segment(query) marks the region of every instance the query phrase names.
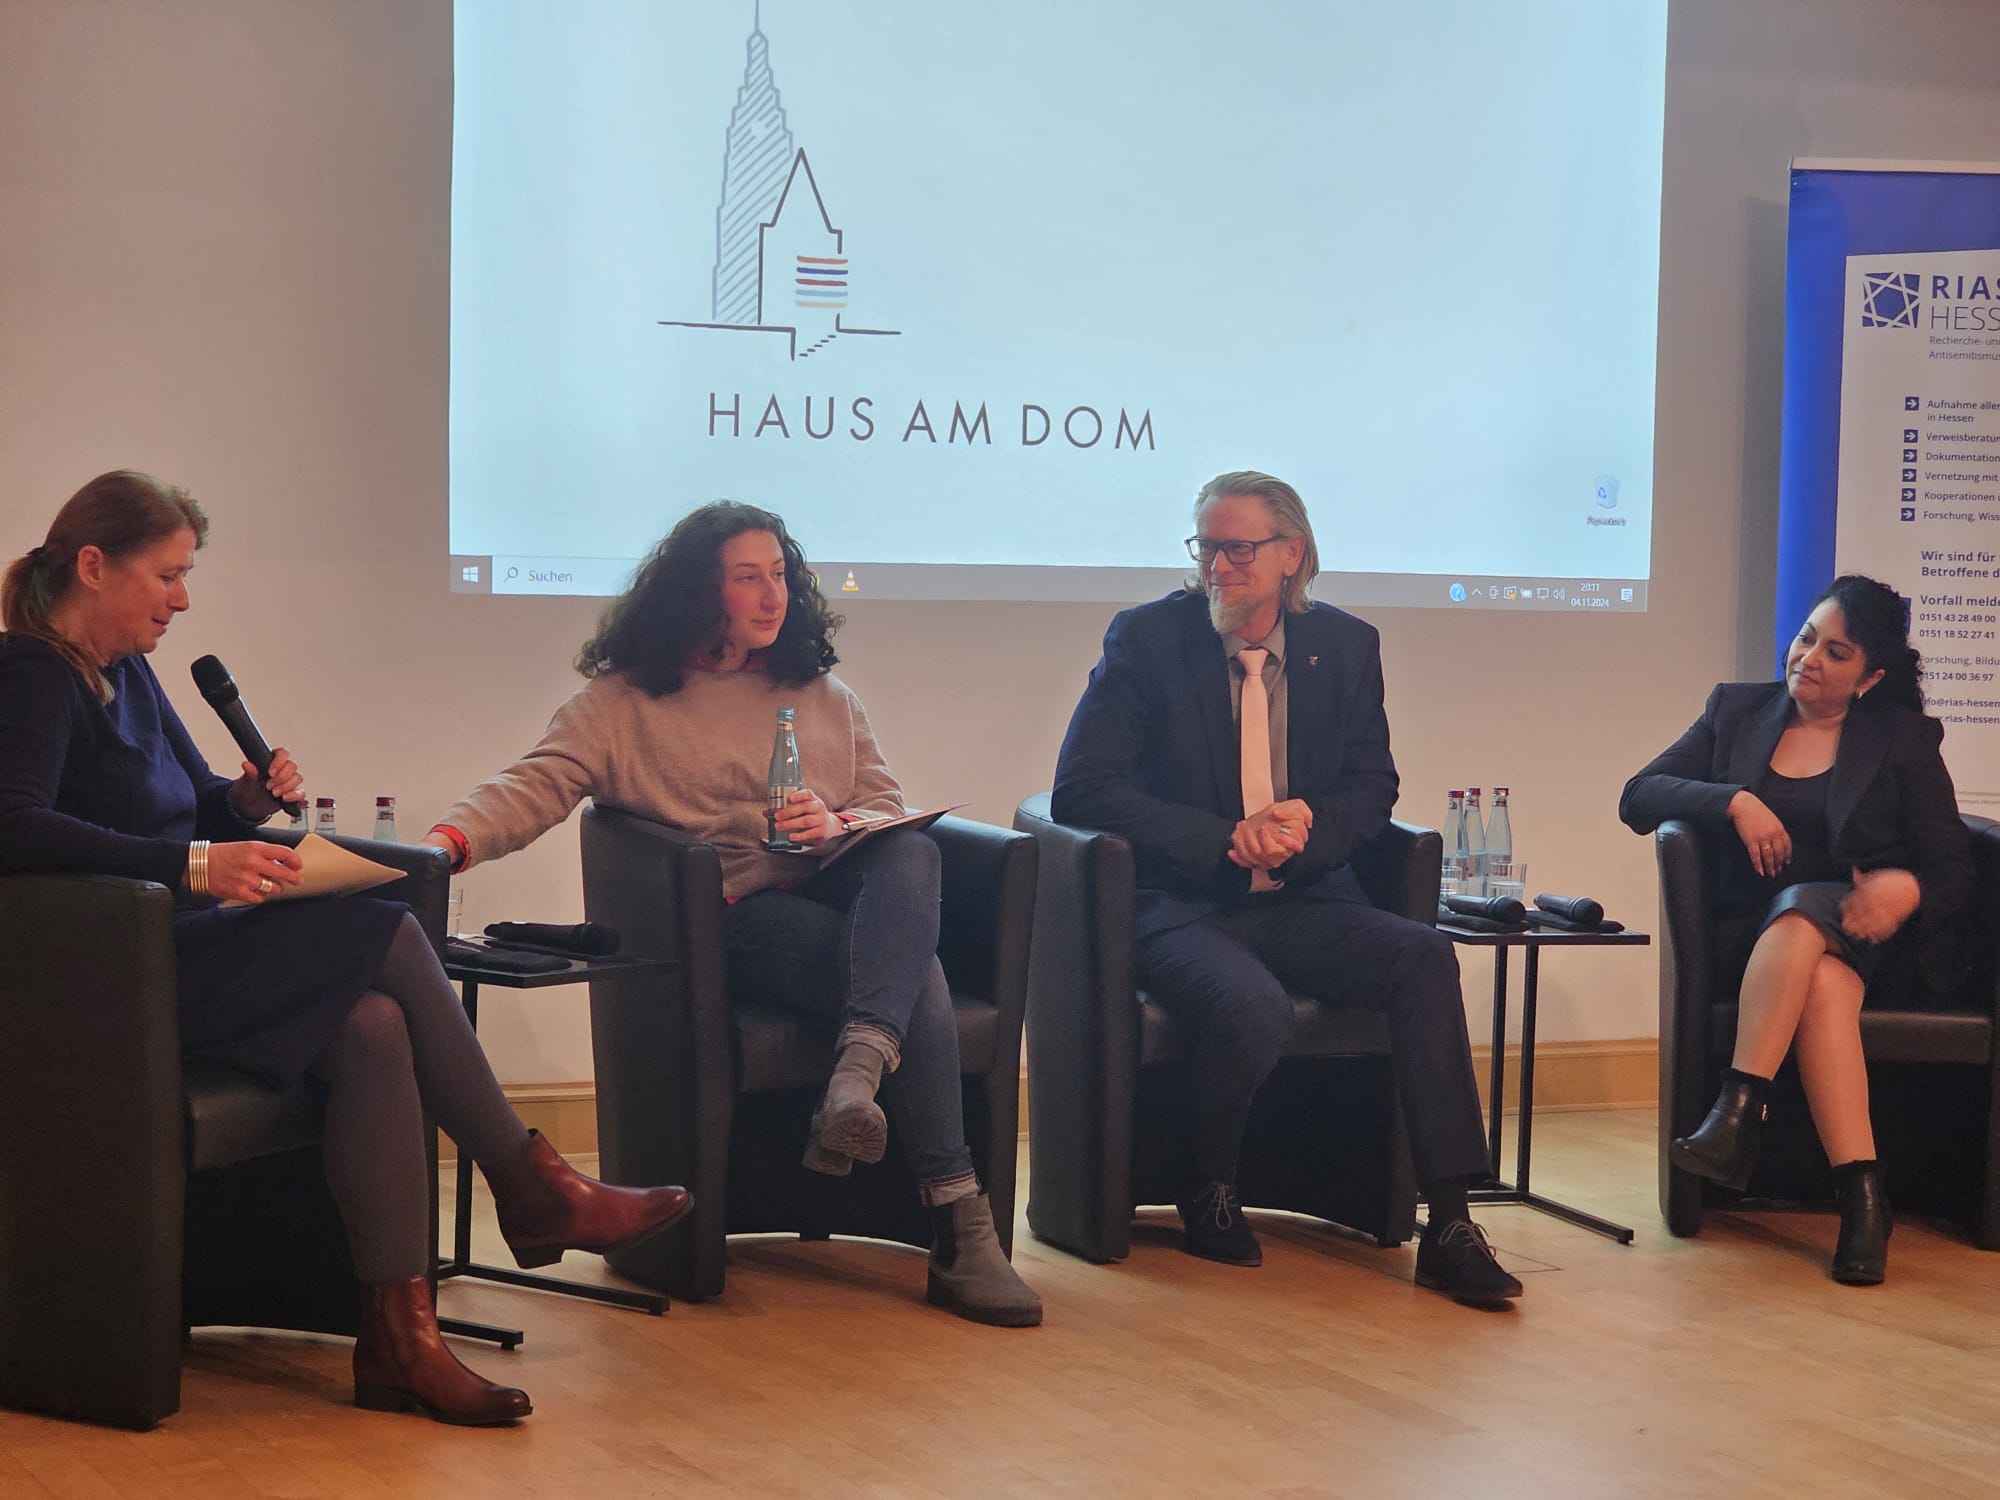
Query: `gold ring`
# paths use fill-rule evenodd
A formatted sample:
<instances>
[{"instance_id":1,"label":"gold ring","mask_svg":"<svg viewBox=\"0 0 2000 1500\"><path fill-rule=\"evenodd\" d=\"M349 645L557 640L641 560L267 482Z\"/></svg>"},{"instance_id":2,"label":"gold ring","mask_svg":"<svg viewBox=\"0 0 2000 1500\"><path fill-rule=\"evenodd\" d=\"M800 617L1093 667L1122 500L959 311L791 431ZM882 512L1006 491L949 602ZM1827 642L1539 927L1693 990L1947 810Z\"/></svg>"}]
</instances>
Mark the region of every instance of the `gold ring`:
<instances>
[{"instance_id":1,"label":"gold ring","mask_svg":"<svg viewBox=\"0 0 2000 1500\"><path fill-rule=\"evenodd\" d=\"M257 889L261 895L270 896L276 889L276 885L267 875L259 878Z\"/></svg>"}]
</instances>

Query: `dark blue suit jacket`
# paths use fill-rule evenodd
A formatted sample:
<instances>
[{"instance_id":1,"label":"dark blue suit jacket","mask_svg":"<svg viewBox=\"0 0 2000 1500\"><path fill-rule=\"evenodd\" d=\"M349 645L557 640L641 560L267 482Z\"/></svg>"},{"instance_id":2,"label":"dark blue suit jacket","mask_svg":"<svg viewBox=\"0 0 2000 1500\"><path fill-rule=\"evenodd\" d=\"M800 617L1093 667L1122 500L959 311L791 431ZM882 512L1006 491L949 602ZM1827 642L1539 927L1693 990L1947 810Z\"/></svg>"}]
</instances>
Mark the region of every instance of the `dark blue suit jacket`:
<instances>
[{"instance_id":1,"label":"dark blue suit jacket","mask_svg":"<svg viewBox=\"0 0 2000 1500\"><path fill-rule=\"evenodd\" d=\"M1051 810L1057 821L1117 833L1133 846L1139 887L1136 920L1139 937L1186 924L1248 894L1250 873L1227 860L1234 825L1243 817L1238 730L1232 713L1228 662L1201 595L1180 592L1116 615L1065 736L1055 775ZM1331 606L1316 604L1285 619L1286 645L1288 795L1308 802L1314 819L1305 849L1275 873L1293 898L1363 899L1346 863L1351 853L1387 825L1399 790L1384 709L1378 634L1372 626Z\"/></svg>"}]
</instances>

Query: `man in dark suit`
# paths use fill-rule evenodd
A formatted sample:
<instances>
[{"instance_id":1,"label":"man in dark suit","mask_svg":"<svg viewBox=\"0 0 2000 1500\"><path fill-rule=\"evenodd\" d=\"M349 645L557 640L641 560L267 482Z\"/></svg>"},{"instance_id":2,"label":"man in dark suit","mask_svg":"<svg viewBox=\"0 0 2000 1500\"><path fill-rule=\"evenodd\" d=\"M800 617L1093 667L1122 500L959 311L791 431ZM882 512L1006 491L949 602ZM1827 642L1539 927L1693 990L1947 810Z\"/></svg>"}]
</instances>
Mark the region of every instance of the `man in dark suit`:
<instances>
[{"instance_id":1,"label":"man in dark suit","mask_svg":"<svg viewBox=\"0 0 2000 1500\"><path fill-rule=\"evenodd\" d=\"M1114 618L1060 752L1051 807L1058 820L1114 833L1131 842L1138 876L1136 976L1148 994L1194 1032L1188 1189L1180 1208L1190 1253L1231 1264L1258 1265L1262 1253L1233 1193L1237 1156L1253 1096L1279 1060L1292 1017L1287 986L1329 1002L1384 1010L1415 1164L1430 1210L1417 1255L1417 1280L1466 1302L1492 1305L1521 1294L1520 1283L1500 1267L1467 1210L1467 1189L1490 1170L1452 944L1433 929L1370 906L1345 862L1388 822L1399 789L1386 723L1377 631L1359 619L1309 598L1318 557L1302 501L1290 484L1258 472L1220 474L1200 491L1190 551L1200 568L1187 589Z\"/></svg>"}]
</instances>

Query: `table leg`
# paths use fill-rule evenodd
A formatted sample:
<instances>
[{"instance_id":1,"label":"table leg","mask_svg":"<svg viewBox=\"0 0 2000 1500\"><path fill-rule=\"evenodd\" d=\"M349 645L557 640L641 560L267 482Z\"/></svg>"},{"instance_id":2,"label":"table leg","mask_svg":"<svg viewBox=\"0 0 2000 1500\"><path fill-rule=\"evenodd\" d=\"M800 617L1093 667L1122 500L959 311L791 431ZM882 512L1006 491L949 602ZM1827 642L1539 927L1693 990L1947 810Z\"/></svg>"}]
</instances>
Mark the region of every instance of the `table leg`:
<instances>
[{"instance_id":1,"label":"table leg","mask_svg":"<svg viewBox=\"0 0 2000 1500\"><path fill-rule=\"evenodd\" d=\"M1603 1235L1621 1244L1633 1244L1635 1233L1633 1229L1536 1194L1522 1194L1515 1201L1577 1226Z\"/></svg>"},{"instance_id":2,"label":"table leg","mask_svg":"<svg viewBox=\"0 0 2000 1500\"><path fill-rule=\"evenodd\" d=\"M598 1286L475 1263L471 1257L473 1163L462 1147L457 1154L455 1171L453 1248L450 1258L436 1267L435 1275L440 1282L462 1276L589 1299L661 1316L670 1304L665 1295ZM457 1320L439 1319L446 1331L494 1341L510 1350L522 1341L520 1331ZM469 1023L476 1032L478 1020L478 980L463 977L460 981L462 1002Z\"/></svg>"},{"instance_id":3,"label":"table leg","mask_svg":"<svg viewBox=\"0 0 2000 1500\"><path fill-rule=\"evenodd\" d=\"M1534 1061L1538 1017L1539 943L1530 938L1519 943L1527 952L1523 981L1522 1032L1515 1182L1506 1182L1499 1174L1502 1139L1506 992L1506 944L1494 946L1495 974L1493 1005L1493 1050L1490 1085L1489 1151L1493 1169L1490 1180L1469 1190L1469 1202L1481 1205L1523 1205L1627 1244L1633 1243L1634 1230L1533 1193L1530 1188L1533 1119Z\"/></svg>"},{"instance_id":4,"label":"table leg","mask_svg":"<svg viewBox=\"0 0 2000 1500\"><path fill-rule=\"evenodd\" d=\"M437 1321L440 1332L494 1343L504 1351L512 1351L524 1341L524 1333L520 1330L477 1322L440 1316Z\"/></svg>"},{"instance_id":5,"label":"table leg","mask_svg":"<svg viewBox=\"0 0 2000 1500\"><path fill-rule=\"evenodd\" d=\"M1506 1025L1508 950L1504 945L1493 948L1494 976L1492 1003L1492 1041L1489 1086L1489 1155L1493 1181L1500 1181L1502 1142L1504 1069L1504 1049Z\"/></svg>"},{"instance_id":6,"label":"table leg","mask_svg":"<svg viewBox=\"0 0 2000 1500\"><path fill-rule=\"evenodd\" d=\"M1515 1187L1524 1197L1530 1193L1530 1162L1531 1154L1534 1072L1538 995L1538 947L1531 945L1526 949L1522 1019L1522 1055L1520 1067L1519 1117L1517 1123L1517 1161Z\"/></svg>"},{"instance_id":7,"label":"table leg","mask_svg":"<svg viewBox=\"0 0 2000 1500\"><path fill-rule=\"evenodd\" d=\"M453 1250L451 1263L454 1268L461 1268L471 1264L472 1164L462 1147L457 1153L455 1169L454 1218ZM476 1033L478 1021L478 984L476 980L462 980L463 1006L469 1023Z\"/></svg>"}]
</instances>

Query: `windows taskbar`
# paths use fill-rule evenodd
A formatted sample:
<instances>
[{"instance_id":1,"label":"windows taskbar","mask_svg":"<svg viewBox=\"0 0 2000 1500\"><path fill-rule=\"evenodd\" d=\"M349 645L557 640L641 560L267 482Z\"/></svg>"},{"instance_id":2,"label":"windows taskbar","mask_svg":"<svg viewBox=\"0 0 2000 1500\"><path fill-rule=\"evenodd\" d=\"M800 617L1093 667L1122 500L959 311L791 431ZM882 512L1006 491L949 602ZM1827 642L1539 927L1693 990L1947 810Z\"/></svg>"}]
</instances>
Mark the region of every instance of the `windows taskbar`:
<instances>
[{"instance_id":1,"label":"windows taskbar","mask_svg":"<svg viewBox=\"0 0 2000 1500\"><path fill-rule=\"evenodd\" d=\"M1186 567L1161 568L815 561L822 591L829 599L998 600L1138 603L1181 587L1190 573ZM1315 598L1342 606L1643 612L1647 606L1648 581L1640 578L1476 574L1321 572L1312 589ZM453 554L450 559L450 588L453 593L606 597L622 592L635 565L635 559L539 555Z\"/></svg>"}]
</instances>

